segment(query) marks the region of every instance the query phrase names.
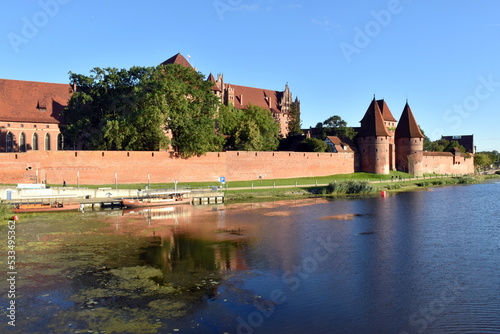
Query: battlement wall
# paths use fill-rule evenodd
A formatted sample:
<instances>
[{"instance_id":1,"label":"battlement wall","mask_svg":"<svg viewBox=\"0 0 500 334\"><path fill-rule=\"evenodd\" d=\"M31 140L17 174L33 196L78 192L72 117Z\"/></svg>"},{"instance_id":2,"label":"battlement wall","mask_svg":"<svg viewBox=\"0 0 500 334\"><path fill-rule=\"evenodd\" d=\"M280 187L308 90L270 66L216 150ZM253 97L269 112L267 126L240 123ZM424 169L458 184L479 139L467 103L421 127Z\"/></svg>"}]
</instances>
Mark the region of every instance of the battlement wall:
<instances>
[{"instance_id":1,"label":"battlement wall","mask_svg":"<svg viewBox=\"0 0 500 334\"><path fill-rule=\"evenodd\" d=\"M322 176L354 172L354 153L310 153L288 152L246 152L236 151L212 153L186 159L176 156L173 152L159 151L150 152L126 151L30 151L22 153L0 153L0 183L35 183L62 184L64 180L68 184L92 184L96 185L120 183L170 183L174 181L187 182L218 181L221 176L225 176L227 181L256 180L260 178L285 178Z\"/></svg>"}]
</instances>

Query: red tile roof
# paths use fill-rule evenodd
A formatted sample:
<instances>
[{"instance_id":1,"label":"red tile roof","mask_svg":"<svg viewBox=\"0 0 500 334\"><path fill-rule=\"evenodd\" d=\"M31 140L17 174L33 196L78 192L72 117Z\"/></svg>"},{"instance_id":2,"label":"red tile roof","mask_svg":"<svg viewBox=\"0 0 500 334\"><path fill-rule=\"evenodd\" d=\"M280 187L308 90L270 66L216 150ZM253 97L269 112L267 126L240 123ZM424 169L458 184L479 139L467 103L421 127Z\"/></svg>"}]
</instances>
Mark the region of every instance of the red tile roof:
<instances>
[{"instance_id":1,"label":"red tile roof","mask_svg":"<svg viewBox=\"0 0 500 334\"><path fill-rule=\"evenodd\" d=\"M336 147L338 152L347 152L352 153L356 151L352 148L350 144L345 142L337 136L327 136L327 139L333 143Z\"/></svg>"},{"instance_id":2,"label":"red tile roof","mask_svg":"<svg viewBox=\"0 0 500 334\"><path fill-rule=\"evenodd\" d=\"M236 85L231 84L230 87L234 89L234 107L238 109L242 109L247 108L249 104L261 107L278 113L281 109L279 103L280 102L282 93L277 91L272 90L249 87Z\"/></svg>"},{"instance_id":3,"label":"red tile roof","mask_svg":"<svg viewBox=\"0 0 500 334\"><path fill-rule=\"evenodd\" d=\"M44 123L61 123L62 121L60 114L67 105L73 91L71 85L67 84L60 84L14 80L0 79L0 121Z\"/></svg>"},{"instance_id":4,"label":"red tile roof","mask_svg":"<svg viewBox=\"0 0 500 334\"><path fill-rule=\"evenodd\" d=\"M407 102L405 106L396 129L395 136L397 138L425 138L421 131Z\"/></svg>"},{"instance_id":5,"label":"red tile roof","mask_svg":"<svg viewBox=\"0 0 500 334\"><path fill-rule=\"evenodd\" d=\"M424 151L423 154L425 156L433 156L437 157L444 156L446 157L453 156L453 153L449 152L434 152Z\"/></svg>"},{"instance_id":6,"label":"red tile roof","mask_svg":"<svg viewBox=\"0 0 500 334\"><path fill-rule=\"evenodd\" d=\"M178 64L189 68L193 68L190 63L186 60L186 58L179 53L164 61L161 65L175 64Z\"/></svg>"},{"instance_id":7,"label":"red tile roof","mask_svg":"<svg viewBox=\"0 0 500 334\"><path fill-rule=\"evenodd\" d=\"M207 79L207 81L209 81L213 82L214 86L213 84L212 91L218 91L220 92L221 90L215 79L215 78L211 72L209 76Z\"/></svg>"},{"instance_id":8,"label":"red tile roof","mask_svg":"<svg viewBox=\"0 0 500 334\"><path fill-rule=\"evenodd\" d=\"M384 119L381 112L378 101L374 98L371 103L366 112L361 122L361 126L358 133L358 137L379 136L390 136L390 135L384 123Z\"/></svg>"},{"instance_id":9,"label":"red tile roof","mask_svg":"<svg viewBox=\"0 0 500 334\"><path fill-rule=\"evenodd\" d=\"M380 100L376 100L378 104L384 120L388 122L397 122L390 110L384 99Z\"/></svg>"}]
</instances>

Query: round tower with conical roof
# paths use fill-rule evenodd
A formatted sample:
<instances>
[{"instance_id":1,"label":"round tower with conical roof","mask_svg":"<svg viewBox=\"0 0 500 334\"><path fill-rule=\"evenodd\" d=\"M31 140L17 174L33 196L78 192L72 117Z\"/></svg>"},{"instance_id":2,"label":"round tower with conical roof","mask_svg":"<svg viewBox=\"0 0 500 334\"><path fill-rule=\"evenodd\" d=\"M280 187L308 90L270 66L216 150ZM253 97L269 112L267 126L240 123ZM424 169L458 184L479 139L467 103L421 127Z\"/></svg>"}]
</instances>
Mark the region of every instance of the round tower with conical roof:
<instances>
[{"instance_id":1,"label":"round tower with conical roof","mask_svg":"<svg viewBox=\"0 0 500 334\"><path fill-rule=\"evenodd\" d=\"M395 133L396 153L396 166L397 170L405 172L413 173L412 163L410 157L414 154L423 151L424 137L416 121L407 100Z\"/></svg>"},{"instance_id":2,"label":"round tower with conical roof","mask_svg":"<svg viewBox=\"0 0 500 334\"><path fill-rule=\"evenodd\" d=\"M391 142L393 137L387 128L381 111L379 102L374 98L361 121L361 126L358 132L357 141L360 159L360 169L364 172L379 174L388 174L391 163Z\"/></svg>"}]
</instances>

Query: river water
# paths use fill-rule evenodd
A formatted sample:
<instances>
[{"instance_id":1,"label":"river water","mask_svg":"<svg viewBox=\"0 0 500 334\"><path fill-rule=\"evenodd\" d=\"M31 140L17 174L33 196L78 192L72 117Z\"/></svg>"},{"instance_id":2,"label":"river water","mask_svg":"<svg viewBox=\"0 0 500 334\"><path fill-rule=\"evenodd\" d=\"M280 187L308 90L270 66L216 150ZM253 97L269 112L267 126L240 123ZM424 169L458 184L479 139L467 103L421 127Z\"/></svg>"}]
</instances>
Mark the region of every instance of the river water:
<instances>
[{"instance_id":1,"label":"river water","mask_svg":"<svg viewBox=\"0 0 500 334\"><path fill-rule=\"evenodd\" d=\"M5 333L351 333L500 333L500 182L491 182L477 185L445 187L378 197L330 200L320 199L295 200L211 206L181 206L141 211L108 211L30 216L23 217L16 227L16 327L9 325L6 308L13 299L2 293L2 325ZM1 235L7 236L7 229L4 225L0 230ZM2 262L7 252L4 246Z\"/></svg>"}]
</instances>

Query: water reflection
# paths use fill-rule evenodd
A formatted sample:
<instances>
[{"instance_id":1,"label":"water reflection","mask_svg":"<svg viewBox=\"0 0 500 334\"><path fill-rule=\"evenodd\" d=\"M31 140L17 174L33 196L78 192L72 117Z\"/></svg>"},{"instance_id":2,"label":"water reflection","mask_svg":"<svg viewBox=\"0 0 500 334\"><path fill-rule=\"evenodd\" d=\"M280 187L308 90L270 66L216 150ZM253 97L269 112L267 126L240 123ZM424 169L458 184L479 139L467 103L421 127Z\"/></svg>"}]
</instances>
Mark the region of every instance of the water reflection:
<instances>
[{"instance_id":1,"label":"water reflection","mask_svg":"<svg viewBox=\"0 0 500 334\"><path fill-rule=\"evenodd\" d=\"M132 211L75 215L65 221L35 220L21 224L19 232L30 251L24 248L23 261L33 283L23 287L24 301L35 306L22 309L26 317L22 333L63 327L68 333L80 330L127 332L127 328L137 328L142 333L186 332L193 333L415 333L500 332L500 311L499 232L498 224L500 184L486 184L474 186L439 188L429 191L410 192L384 197L370 197L361 199L285 201L209 206L178 206ZM37 285L34 277L44 277L43 281L56 284Z\"/></svg>"}]
</instances>

